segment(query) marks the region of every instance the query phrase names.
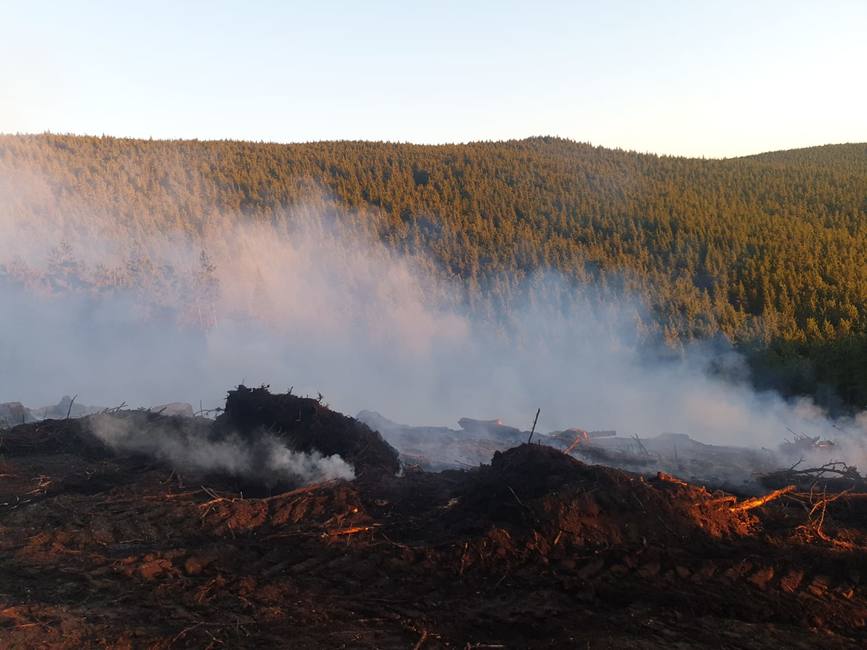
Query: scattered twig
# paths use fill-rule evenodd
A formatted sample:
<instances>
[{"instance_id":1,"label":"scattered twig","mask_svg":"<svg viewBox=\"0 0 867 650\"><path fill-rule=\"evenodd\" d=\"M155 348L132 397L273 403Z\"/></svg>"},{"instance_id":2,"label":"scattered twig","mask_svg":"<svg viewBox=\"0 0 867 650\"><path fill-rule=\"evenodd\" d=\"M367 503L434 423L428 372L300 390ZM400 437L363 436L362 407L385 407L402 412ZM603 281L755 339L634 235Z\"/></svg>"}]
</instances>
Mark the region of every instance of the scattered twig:
<instances>
[{"instance_id":1,"label":"scattered twig","mask_svg":"<svg viewBox=\"0 0 867 650\"><path fill-rule=\"evenodd\" d=\"M189 633L195 629L204 625L204 622L199 622L183 629L170 641L169 646L170 647Z\"/></svg>"},{"instance_id":2,"label":"scattered twig","mask_svg":"<svg viewBox=\"0 0 867 650\"><path fill-rule=\"evenodd\" d=\"M124 400L120 405L110 408L106 408L101 411L101 414L116 414L127 406L127 404Z\"/></svg>"},{"instance_id":3,"label":"scattered twig","mask_svg":"<svg viewBox=\"0 0 867 650\"><path fill-rule=\"evenodd\" d=\"M867 480L858 472L856 467L847 465L845 462L839 461L830 462L818 467L799 469L795 469L800 462L788 469L766 474L761 477L762 482L771 487L775 484L796 484L798 488L805 491L813 489L821 484L826 488L831 489L836 492L840 492L847 488L860 490L867 487Z\"/></svg>"},{"instance_id":4,"label":"scattered twig","mask_svg":"<svg viewBox=\"0 0 867 650\"><path fill-rule=\"evenodd\" d=\"M827 543L839 548L850 550L854 547L851 542L838 539L827 534L824 530L824 526L828 505L840 499L844 500L854 498L867 497L867 494L859 493L852 493L847 490L828 496L827 492L823 487L822 494L818 497L813 489L807 494L797 494L792 496L807 510L806 522L797 528L809 538L814 536Z\"/></svg>"},{"instance_id":5,"label":"scattered twig","mask_svg":"<svg viewBox=\"0 0 867 650\"><path fill-rule=\"evenodd\" d=\"M421 632L421 637L415 645L413 650L420 650L420 649L428 638L429 632L425 629Z\"/></svg>"},{"instance_id":6,"label":"scattered twig","mask_svg":"<svg viewBox=\"0 0 867 650\"><path fill-rule=\"evenodd\" d=\"M212 414L217 414L221 413L225 410L220 407L215 407L207 409L202 408L193 414L196 417L206 417Z\"/></svg>"},{"instance_id":7,"label":"scattered twig","mask_svg":"<svg viewBox=\"0 0 867 650\"><path fill-rule=\"evenodd\" d=\"M464 572L468 549L469 542L464 542L463 552L461 558L460 568L459 573L460 576L463 576Z\"/></svg>"},{"instance_id":8,"label":"scattered twig","mask_svg":"<svg viewBox=\"0 0 867 650\"><path fill-rule=\"evenodd\" d=\"M367 526L358 526L324 532L324 536L349 536L364 532L367 532L379 527L380 524L374 524Z\"/></svg>"},{"instance_id":9,"label":"scattered twig","mask_svg":"<svg viewBox=\"0 0 867 650\"><path fill-rule=\"evenodd\" d=\"M529 510L529 509L521 500L516 493L512 488L513 487L506 485L507 488L511 493L514 497L518 504L522 507Z\"/></svg>"}]
</instances>

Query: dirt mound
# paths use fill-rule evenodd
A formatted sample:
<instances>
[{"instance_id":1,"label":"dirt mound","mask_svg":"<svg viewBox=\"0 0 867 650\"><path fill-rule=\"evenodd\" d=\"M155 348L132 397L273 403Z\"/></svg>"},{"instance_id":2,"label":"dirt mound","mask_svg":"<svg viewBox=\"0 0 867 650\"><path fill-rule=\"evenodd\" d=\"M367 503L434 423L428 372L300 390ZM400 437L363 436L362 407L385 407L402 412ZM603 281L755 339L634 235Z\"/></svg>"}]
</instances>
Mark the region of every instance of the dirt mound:
<instances>
[{"instance_id":1,"label":"dirt mound","mask_svg":"<svg viewBox=\"0 0 867 650\"><path fill-rule=\"evenodd\" d=\"M0 433L0 454L12 457L35 455L45 456L54 454L71 453L88 458L107 458L113 455L111 449L93 433L86 419L66 419L64 420L46 420L35 423L22 424Z\"/></svg>"},{"instance_id":2,"label":"dirt mound","mask_svg":"<svg viewBox=\"0 0 867 650\"><path fill-rule=\"evenodd\" d=\"M219 429L238 432L242 435L253 435L264 430L274 434L295 450L309 453L315 451L325 456L338 455L354 466L358 477L370 472L397 473L400 468L397 451L383 440L381 435L355 419L333 411L316 399L295 396L290 393L272 395L267 387L249 388L242 385L228 393L225 410L214 425Z\"/></svg>"},{"instance_id":3,"label":"dirt mound","mask_svg":"<svg viewBox=\"0 0 867 650\"><path fill-rule=\"evenodd\" d=\"M557 449L537 444L523 444L505 451L494 453L489 468L484 468L480 473L482 484L515 484L520 494L527 497L537 497L557 489L565 484L586 481L588 476L594 473L594 469Z\"/></svg>"},{"instance_id":4,"label":"dirt mound","mask_svg":"<svg viewBox=\"0 0 867 650\"><path fill-rule=\"evenodd\" d=\"M747 535L750 531L752 519L749 514L732 510L722 493L711 493L700 487L645 478L616 469L582 463L554 448L532 444L525 444L494 455L490 465L479 469L456 496L456 503L447 516L456 530L477 531L500 527L508 528L511 536L535 532L573 547L604 546L652 541L667 542Z\"/></svg>"}]
</instances>

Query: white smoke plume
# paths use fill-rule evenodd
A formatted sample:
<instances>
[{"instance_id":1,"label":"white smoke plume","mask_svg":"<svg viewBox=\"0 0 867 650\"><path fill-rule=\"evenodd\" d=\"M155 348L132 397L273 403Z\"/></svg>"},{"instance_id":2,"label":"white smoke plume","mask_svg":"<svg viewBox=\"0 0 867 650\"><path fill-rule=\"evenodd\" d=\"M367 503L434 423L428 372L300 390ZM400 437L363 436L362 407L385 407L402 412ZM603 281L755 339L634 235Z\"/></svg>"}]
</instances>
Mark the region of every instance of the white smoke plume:
<instances>
[{"instance_id":1,"label":"white smoke plume","mask_svg":"<svg viewBox=\"0 0 867 650\"><path fill-rule=\"evenodd\" d=\"M250 439L232 435L216 440L207 435L207 430L193 427L178 429L143 425L143 418L132 415L119 416L108 414L98 414L87 419L89 430L110 447L121 452L144 454L165 461L180 471L190 470L224 473L267 482L269 478L306 484L335 479L354 479L354 468L337 455L325 456L315 451L308 453L291 450L273 436L265 435Z\"/></svg>"}]
</instances>

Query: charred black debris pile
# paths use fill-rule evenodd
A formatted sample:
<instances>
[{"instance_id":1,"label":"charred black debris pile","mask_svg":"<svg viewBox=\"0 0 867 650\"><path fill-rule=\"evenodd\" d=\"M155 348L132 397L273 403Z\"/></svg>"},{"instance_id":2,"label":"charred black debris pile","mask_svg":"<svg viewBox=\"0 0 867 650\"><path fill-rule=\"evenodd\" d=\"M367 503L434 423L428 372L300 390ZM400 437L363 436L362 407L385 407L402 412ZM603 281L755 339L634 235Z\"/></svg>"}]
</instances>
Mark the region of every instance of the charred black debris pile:
<instances>
[{"instance_id":1,"label":"charred black debris pile","mask_svg":"<svg viewBox=\"0 0 867 650\"><path fill-rule=\"evenodd\" d=\"M225 410L215 421L206 418L164 414L145 410L111 410L80 418L48 419L19 425L0 433L0 454L7 457L46 456L72 456L83 459L143 463L177 472L186 482L199 482L250 496L263 496L294 488L310 481L310 476L294 476L291 469L274 467L271 461L275 442L291 451L327 457L337 455L354 468L356 477L396 474L400 468L397 452L380 435L361 422L333 411L316 399L285 394L271 394L267 387L253 388L239 386L228 393ZM232 461L231 455L243 456Z\"/></svg>"},{"instance_id":2,"label":"charred black debris pile","mask_svg":"<svg viewBox=\"0 0 867 650\"><path fill-rule=\"evenodd\" d=\"M400 470L398 452L385 441L380 434L357 420L331 410L317 399L295 396L288 392L284 394L272 394L267 387L251 388L241 385L228 393L225 412L216 419L215 428L219 431L234 432L246 437L267 430L294 450L308 453L316 451L325 456L338 455L353 466L358 477L373 472L393 474Z\"/></svg>"}]
</instances>

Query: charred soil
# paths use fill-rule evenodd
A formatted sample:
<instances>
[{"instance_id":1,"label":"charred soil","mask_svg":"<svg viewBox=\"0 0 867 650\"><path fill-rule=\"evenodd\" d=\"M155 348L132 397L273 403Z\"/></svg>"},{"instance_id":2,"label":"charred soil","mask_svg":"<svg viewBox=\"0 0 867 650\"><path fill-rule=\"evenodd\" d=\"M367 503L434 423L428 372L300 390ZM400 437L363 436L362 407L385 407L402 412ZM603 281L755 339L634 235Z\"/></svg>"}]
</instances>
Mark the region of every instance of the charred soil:
<instances>
[{"instance_id":1,"label":"charred soil","mask_svg":"<svg viewBox=\"0 0 867 650\"><path fill-rule=\"evenodd\" d=\"M436 648L441 647L592 647L611 648L730 647L855 648L867 645L867 569L863 561L867 532L862 502L852 494L824 503L821 520L806 496L792 492L760 507L740 508L735 497L661 476L655 480L605 467L586 465L552 448L527 444L494 455L490 464L471 471L397 473L396 459L373 431L319 405L317 400L243 392L216 426L253 431L260 426L325 453L346 453L359 470L356 480L321 483L256 498L233 490L233 478L176 471L157 459L113 452L88 432L87 420L43 421L0 433L0 642L3 647L111 648L292 647Z\"/></svg>"}]
</instances>

